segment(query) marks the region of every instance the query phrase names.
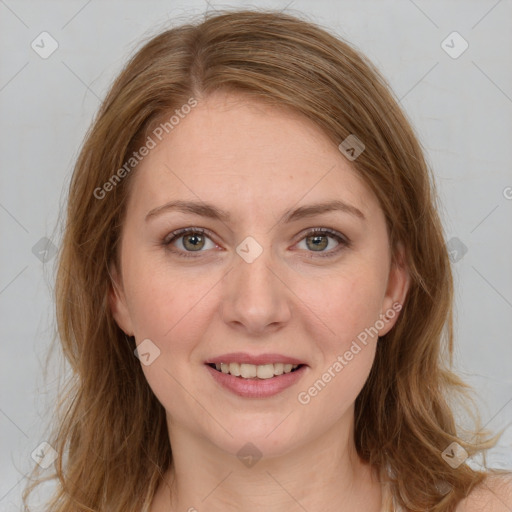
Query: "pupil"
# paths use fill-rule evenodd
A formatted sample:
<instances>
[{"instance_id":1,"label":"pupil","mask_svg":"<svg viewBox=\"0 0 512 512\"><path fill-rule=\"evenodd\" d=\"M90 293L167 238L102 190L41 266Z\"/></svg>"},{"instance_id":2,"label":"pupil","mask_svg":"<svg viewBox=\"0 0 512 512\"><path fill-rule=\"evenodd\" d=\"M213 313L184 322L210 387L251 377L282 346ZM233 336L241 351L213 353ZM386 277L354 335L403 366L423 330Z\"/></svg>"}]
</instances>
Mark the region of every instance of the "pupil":
<instances>
[{"instance_id":1,"label":"pupil","mask_svg":"<svg viewBox=\"0 0 512 512\"><path fill-rule=\"evenodd\" d=\"M202 238L204 238L200 235L198 234L195 234L185 237L185 245L187 248L191 248L192 250L196 250L201 248L201 242L203 242ZM187 244L191 242L191 246L187 246Z\"/></svg>"},{"instance_id":2,"label":"pupil","mask_svg":"<svg viewBox=\"0 0 512 512\"><path fill-rule=\"evenodd\" d=\"M326 242L327 238L325 235L316 235L318 236L314 236L308 237L308 239L313 241L313 247L315 251L318 249L325 249L325 246L326 248L328 243L327 240Z\"/></svg>"}]
</instances>

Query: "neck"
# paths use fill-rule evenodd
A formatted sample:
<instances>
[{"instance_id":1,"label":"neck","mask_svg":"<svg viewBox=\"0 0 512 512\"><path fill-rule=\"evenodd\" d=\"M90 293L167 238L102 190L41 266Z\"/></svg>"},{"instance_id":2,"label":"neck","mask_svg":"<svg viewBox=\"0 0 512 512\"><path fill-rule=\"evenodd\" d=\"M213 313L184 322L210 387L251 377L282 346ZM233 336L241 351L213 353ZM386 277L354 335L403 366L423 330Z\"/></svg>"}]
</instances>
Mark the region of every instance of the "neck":
<instances>
[{"instance_id":1,"label":"neck","mask_svg":"<svg viewBox=\"0 0 512 512\"><path fill-rule=\"evenodd\" d=\"M263 457L253 464L246 458L246 465L237 456L222 450L206 439L176 425L169 429L171 445L173 449L173 463L156 495L151 512L198 511L203 510L229 512L233 511L254 512L264 510L271 512L284 512L310 510L345 512L360 510L379 512L381 508L381 487L375 470L361 460L356 453L350 421L344 433L342 424L335 424L332 429L308 444L297 446L281 456L269 458Z\"/></svg>"}]
</instances>

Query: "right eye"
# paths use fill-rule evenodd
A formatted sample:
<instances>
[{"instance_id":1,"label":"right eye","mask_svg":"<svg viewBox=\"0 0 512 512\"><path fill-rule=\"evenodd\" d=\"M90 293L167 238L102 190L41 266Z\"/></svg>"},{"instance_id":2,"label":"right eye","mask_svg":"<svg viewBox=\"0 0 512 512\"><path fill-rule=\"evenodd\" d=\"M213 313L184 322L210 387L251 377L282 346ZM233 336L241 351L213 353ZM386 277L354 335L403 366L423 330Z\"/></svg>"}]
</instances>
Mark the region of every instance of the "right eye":
<instances>
[{"instance_id":1,"label":"right eye","mask_svg":"<svg viewBox=\"0 0 512 512\"><path fill-rule=\"evenodd\" d=\"M209 249L213 248L217 245L205 234L206 230L202 228L182 228L171 233L164 239L163 244L173 252L184 257L196 257L191 254L186 253L203 252L203 248ZM207 247L208 240L213 245Z\"/></svg>"}]
</instances>

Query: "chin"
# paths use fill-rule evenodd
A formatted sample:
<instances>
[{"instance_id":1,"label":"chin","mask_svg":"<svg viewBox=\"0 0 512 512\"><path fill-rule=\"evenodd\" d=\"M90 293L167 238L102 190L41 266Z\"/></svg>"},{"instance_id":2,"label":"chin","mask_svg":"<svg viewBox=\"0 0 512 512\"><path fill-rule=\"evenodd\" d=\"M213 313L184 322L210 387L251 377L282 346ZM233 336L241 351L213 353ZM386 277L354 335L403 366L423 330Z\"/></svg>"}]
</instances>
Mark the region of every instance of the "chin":
<instances>
[{"instance_id":1,"label":"chin","mask_svg":"<svg viewBox=\"0 0 512 512\"><path fill-rule=\"evenodd\" d=\"M304 428L290 423L285 426L283 420L287 415L279 414L268 416L265 420L253 416L244 421L239 418L231 422L228 430L232 437L228 434L218 436L210 441L221 449L239 458L246 456L252 456L256 458L272 458L284 456L304 442Z\"/></svg>"}]
</instances>

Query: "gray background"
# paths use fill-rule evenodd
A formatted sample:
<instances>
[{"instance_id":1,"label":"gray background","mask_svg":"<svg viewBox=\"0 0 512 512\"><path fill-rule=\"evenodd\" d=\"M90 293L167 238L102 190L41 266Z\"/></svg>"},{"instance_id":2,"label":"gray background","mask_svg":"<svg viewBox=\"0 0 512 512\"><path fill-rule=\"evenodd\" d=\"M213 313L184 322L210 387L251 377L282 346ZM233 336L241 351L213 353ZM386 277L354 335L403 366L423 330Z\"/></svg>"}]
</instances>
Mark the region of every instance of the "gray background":
<instances>
[{"instance_id":1,"label":"gray background","mask_svg":"<svg viewBox=\"0 0 512 512\"><path fill-rule=\"evenodd\" d=\"M512 6L511 0L413 0L256 2L152 1L42 1L0 0L0 37L2 57L0 71L0 240L1 248L0 271L1 350L0 365L0 510L18 510L24 476L33 462L30 455L45 438L44 428L55 396L59 364L56 358L46 381L41 370L54 329L52 287L55 257L37 251L44 236L59 244L59 232L56 227L65 199L65 190L82 138L110 83L142 39L203 10L234 6L282 8L287 7L303 12L356 45L382 70L416 129L436 177L443 205L442 215L454 262L456 285L456 368L477 389L483 422L492 428L502 428L512 422L511 336L512 326L512 67L510 62ZM512 468L512 427L508 427L497 449L492 451L491 466ZM32 40L42 46L40 34L46 30L60 46L45 60L31 48ZM457 58L464 42L452 36L442 43L455 30L469 43L468 49ZM45 38L44 49L50 49L50 40Z\"/></svg>"}]
</instances>

